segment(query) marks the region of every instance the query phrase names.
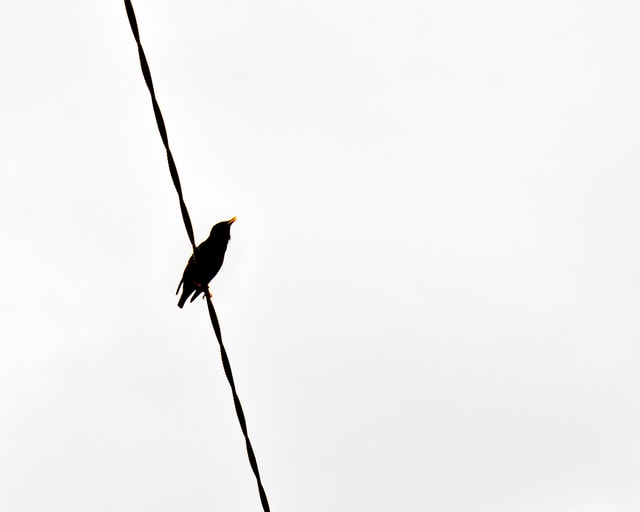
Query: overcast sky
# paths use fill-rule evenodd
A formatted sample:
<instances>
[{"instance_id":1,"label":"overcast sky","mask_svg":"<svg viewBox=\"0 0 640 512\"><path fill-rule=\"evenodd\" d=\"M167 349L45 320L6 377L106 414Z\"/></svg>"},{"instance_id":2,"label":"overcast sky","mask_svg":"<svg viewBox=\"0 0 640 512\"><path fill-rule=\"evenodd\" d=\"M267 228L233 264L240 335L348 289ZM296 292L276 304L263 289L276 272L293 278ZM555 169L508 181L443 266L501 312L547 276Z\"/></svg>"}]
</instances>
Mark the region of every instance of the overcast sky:
<instances>
[{"instance_id":1,"label":"overcast sky","mask_svg":"<svg viewBox=\"0 0 640 512\"><path fill-rule=\"evenodd\" d=\"M211 288L269 500L274 512L366 511L511 512L627 512L640 510L640 200L640 4L631 0L443 1L135 1L134 6L198 241L205 239L213 223L237 215L224 266ZM259 511L260 503L203 300L179 310L174 293L190 250L122 2L37 1L0 3L0 213L2 220L0 270L0 510L12 512Z\"/></svg>"}]
</instances>

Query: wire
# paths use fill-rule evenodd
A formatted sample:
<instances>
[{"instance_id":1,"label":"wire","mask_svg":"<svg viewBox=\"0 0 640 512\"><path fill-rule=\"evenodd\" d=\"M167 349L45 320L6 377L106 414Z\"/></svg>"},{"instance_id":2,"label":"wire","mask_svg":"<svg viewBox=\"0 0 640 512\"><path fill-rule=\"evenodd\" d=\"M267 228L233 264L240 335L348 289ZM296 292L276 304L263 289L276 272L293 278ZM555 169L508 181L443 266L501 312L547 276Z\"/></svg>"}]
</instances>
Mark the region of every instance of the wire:
<instances>
[{"instance_id":1,"label":"wire","mask_svg":"<svg viewBox=\"0 0 640 512\"><path fill-rule=\"evenodd\" d=\"M256 458L248 434L246 422L244 414L240 400L237 394L230 364L225 348L222 342L222 338L218 319L211 299L207 290L205 294L211 322L219 344L224 371L231 388L236 412L245 440L248 459L256 479L262 505L264 511L268 512L270 509L266 494L262 484Z\"/></svg>"},{"instance_id":2,"label":"wire","mask_svg":"<svg viewBox=\"0 0 640 512\"><path fill-rule=\"evenodd\" d=\"M151 97L154 112L159 132L166 150L167 158L170 172L172 180L178 195L181 211L186 230L195 256L196 248L193 229L190 217L183 196L182 189L178 173L172 153L169 146L167 132L162 114L156 98L150 71L146 57L140 40L138 28L134 10L130 0L124 1L130 25L137 45L141 68L143 75Z\"/></svg>"},{"instance_id":3,"label":"wire","mask_svg":"<svg viewBox=\"0 0 640 512\"><path fill-rule=\"evenodd\" d=\"M178 195L181 212L189 240L192 246L194 260L196 249L194 234L190 216L184 200L178 172L169 146L167 133L163 117L156 98L150 71L148 64L140 39L139 32L134 10L130 0L124 0L126 10L131 29L137 45L142 73L151 97L154 112L159 132L166 150L168 164L172 180ZM248 458L257 483L261 502L264 512L269 512L270 508L260 475L254 451L248 434L245 416L237 393L229 360L223 342L219 323L207 286L205 295L210 319L219 345L224 371L232 392L235 409L245 441Z\"/></svg>"}]
</instances>

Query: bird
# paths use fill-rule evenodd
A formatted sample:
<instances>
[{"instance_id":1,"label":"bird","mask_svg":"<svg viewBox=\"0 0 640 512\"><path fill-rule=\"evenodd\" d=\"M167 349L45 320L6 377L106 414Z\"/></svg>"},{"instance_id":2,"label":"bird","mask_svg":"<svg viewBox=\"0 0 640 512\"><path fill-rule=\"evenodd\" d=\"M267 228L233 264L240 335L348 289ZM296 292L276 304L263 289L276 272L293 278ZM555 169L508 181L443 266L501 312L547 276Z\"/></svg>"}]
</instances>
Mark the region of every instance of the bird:
<instances>
[{"instance_id":1,"label":"bird","mask_svg":"<svg viewBox=\"0 0 640 512\"><path fill-rule=\"evenodd\" d=\"M182 308L188 298L192 295L190 302L194 301L199 295L207 291L207 285L217 274L222 266L230 235L230 228L238 217L234 217L226 221L219 222L212 227L209 237L196 247L195 256L191 256L184 270L182 278L176 291L176 296L182 286L182 293L177 305Z\"/></svg>"}]
</instances>

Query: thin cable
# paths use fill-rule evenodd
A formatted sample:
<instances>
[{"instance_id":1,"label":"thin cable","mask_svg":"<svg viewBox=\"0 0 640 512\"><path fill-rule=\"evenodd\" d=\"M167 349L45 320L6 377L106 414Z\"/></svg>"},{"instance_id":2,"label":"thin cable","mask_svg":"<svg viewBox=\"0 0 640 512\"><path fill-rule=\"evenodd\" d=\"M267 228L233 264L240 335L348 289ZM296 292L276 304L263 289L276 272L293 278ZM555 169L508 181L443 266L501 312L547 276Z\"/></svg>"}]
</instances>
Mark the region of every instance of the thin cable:
<instances>
[{"instance_id":1,"label":"thin cable","mask_svg":"<svg viewBox=\"0 0 640 512\"><path fill-rule=\"evenodd\" d=\"M166 150L169 168L173 183L178 195L182 215L186 230L195 255L196 248L193 229L189 214L183 196L178 172L169 146L167 132L162 114L156 98L150 71L144 51L140 41L139 32L134 10L130 0L124 0L125 6L131 29L137 45L141 68L142 72L152 100L153 108L159 132ZM240 400L237 394L230 363L223 342L219 322L207 287L205 295L210 318L220 349L223 367L232 392L235 409L245 441L248 458L257 482L261 502L264 512L270 512L270 508L264 488L262 484L254 451L248 435L246 421Z\"/></svg>"},{"instance_id":2,"label":"thin cable","mask_svg":"<svg viewBox=\"0 0 640 512\"><path fill-rule=\"evenodd\" d=\"M166 150L167 159L172 180L178 195L180 207L184 223L193 251L195 259L196 246L192 224L183 196L182 189L178 173L172 153L169 146L167 132L162 114L156 98L150 71L146 57L141 43L136 19L134 10L130 0L124 0L126 10L131 29L137 45L141 68L143 75L151 97L154 112L159 132Z\"/></svg>"},{"instance_id":3,"label":"thin cable","mask_svg":"<svg viewBox=\"0 0 640 512\"><path fill-rule=\"evenodd\" d=\"M224 371L232 391L233 398L237 416L245 439L247 453L249 461L257 482L262 505L264 512L269 512L270 509L266 494L262 484L256 458L248 434L246 422L244 414L240 400L237 394L233 376L229 360L222 339L220 327L216 313L207 287L205 295L212 325L219 344Z\"/></svg>"}]
</instances>

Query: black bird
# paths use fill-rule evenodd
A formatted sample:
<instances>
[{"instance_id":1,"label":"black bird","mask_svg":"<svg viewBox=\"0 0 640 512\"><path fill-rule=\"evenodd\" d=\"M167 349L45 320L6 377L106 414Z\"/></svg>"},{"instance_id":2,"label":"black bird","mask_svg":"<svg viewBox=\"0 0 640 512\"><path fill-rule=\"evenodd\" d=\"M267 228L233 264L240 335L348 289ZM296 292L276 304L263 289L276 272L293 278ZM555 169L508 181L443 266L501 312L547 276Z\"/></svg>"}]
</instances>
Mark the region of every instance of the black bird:
<instances>
[{"instance_id":1,"label":"black bird","mask_svg":"<svg viewBox=\"0 0 640 512\"><path fill-rule=\"evenodd\" d=\"M204 293L208 284L216 275L222 266L230 235L231 224L237 220L235 216L229 220L218 223L211 229L209 237L196 248L195 261L193 254L186 266L181 280L176 291L177 295L182 285L182 294L177 305L182 308L189 296L193 294L190 301L191 303L202 293Z\"/></svg>"}]
</instances>

